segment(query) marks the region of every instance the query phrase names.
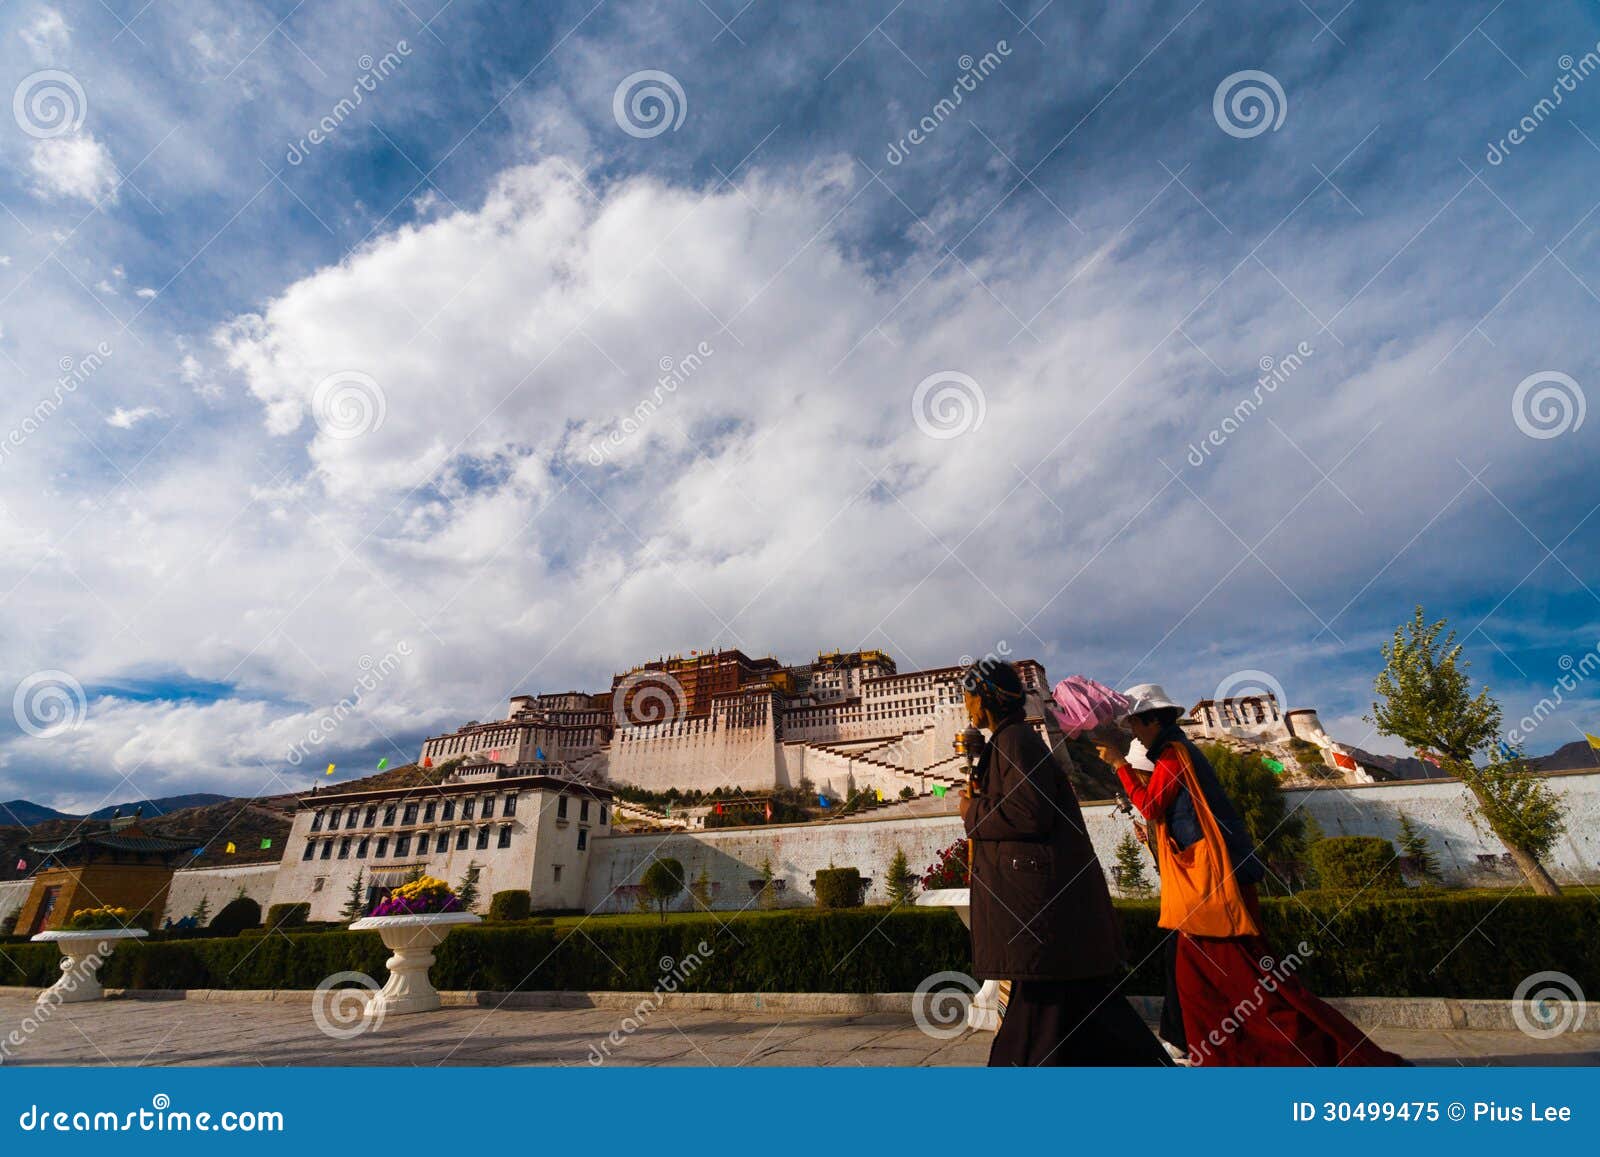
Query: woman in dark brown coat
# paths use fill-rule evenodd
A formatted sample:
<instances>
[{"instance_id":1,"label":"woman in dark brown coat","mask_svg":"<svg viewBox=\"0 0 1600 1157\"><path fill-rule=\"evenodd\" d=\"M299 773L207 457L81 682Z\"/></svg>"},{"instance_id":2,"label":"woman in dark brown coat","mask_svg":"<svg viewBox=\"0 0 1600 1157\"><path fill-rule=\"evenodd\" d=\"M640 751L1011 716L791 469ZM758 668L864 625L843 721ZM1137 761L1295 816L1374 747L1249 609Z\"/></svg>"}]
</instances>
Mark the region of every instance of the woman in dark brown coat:
<instances>
[{"instance_id":1,"label":"woman in dark brown coat","mask_svg":"<svg viewBox=\"0 0 1600 1157\"><path fill-rule=\"evenodd\" d=\"M968 712L973 724L992 733L975 771L976 790L962 788L959 808L972 845L970 913L975 977L1012 981L1012 993L988 1060L991 1066L1168 1065L1165 1052L1117 987L1125 958L1103 871L1089 839L1078 802L1049 749L1025 719L1025 692L1014 666L991 657L973 664L962 677Z\"/></svg>"}]
</instances>

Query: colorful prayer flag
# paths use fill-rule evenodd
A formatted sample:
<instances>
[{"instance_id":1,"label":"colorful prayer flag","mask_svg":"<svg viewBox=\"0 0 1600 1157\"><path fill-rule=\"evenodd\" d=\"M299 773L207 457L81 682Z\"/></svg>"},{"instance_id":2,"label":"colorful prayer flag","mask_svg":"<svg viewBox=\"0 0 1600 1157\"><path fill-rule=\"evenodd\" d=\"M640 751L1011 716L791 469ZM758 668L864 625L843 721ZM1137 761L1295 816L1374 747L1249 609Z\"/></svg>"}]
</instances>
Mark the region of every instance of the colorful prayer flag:
<instances>
[{"instance_id":1,"label":"colorful prayer flag","mask_svg":"<svg viewBox=\"0 0 1600 1157\"><path fill-rule=\"evenodd\" d=\"M272 838L262 838L259 845L261 850L266 850L272 847Z\"/></svg>"},{"instance_id":2,"label":"colorful prayer flag","mask_svg":"<svg viewBox=\"0 0 1600 1157\"><path fill-rule=\"evenodd\" d=\"M541 747L536 746L535 756L537 760L541 762L546 761L546 756Z\"/></svg>"},{"instance_id":3,"label":"colorful prayer flag","mask_svg":"<svg viewBox=\"0 0 1600 1157\"><path fill-rule=\"evenodd\" d=\"M1589 733L1585 733L1585 738L1593 749L1600 750L1600 737Z\"/></svg>"},{"instance_id":4,"label":"colorful prayer flag","mask_svg":"<svg viewBox=\"0 0 1600 1157\"><path fill-rule=\"evenodd\" d=\"M331 762L327 765L326 774L328 776L333 776L335 769L335 764Z\"/></svg>"},{"instance_id":5,"label":"colorful prayer flag","mask_svg":"<svg viewBox=\"0 0 1600 1157\"><path fill-rule=\"evenodd\" d=\"M884 797L881 789L877 789L875 792L877 802L883 802Z\"/></svg>"},{"instance_id":6,"label":"colorful prayer flag","mask_svg":"<svg viewBox=\"0 0 1600 1157\"><path fill-rule=\"evenodd\" d=\"M423 768L430 768L434 765L430 757L425 757L422 764Z\"/></svg>"},{"instance_id":7,"label":"colorful prayer flag","mask_svg":"<svg viewBox=\"0 0 1600 1157\"><path fill-rule=\"evenodd\" d=\"M1334 752L1333 757L1335 764L1340 767L1349 770L1358 770L1358 765L1356 760L1347 754L1342 752Z\"/></svg>"},{"instance_id":8,"label":"colorful prayer flag","mask_svg":"<svg viewBox=\"0 0 1600 1157\"><path fill-rule=\"evenodd\" d=\"M490 759L497 761L499 760L500 753L498 749L497 749L490 752Z\"/></svg>"},{"instance_id":9,"label":"colorful prayer flag","mask_svg":"<svg viewBox=\"0 0 1600 1157\"><path fill-rule=\"evenodd\" d=\"M772 806L770 800L768 800L765 807L765 817L768 822L772 821L773 815Z\"/></svg>"},{"instance_id":10,"label":"colorful prayer flag","mask_svg":"<svg viewBox=\"0 0 1600 1157\"><path fill-rule=\"evenodd\" d=\"M1442 762L1441 757L1432 751L1424 750L1419 750L1415 755L1420 761L1428 763L1437 768L1442 767Z\"/></svg>"},{"instance_id":11,"label":"colorful prayer flag","mask_svg":"<svg viewBox=\"0 0 1600 1157\"><path fill-rule=\"evenodd\" d=\"M23 871L21 870L26 870L27 865L25 860L19 859L16 866L16 870Z\"/></svg>"},{"instance_id":12,"label":"colorful prayer flag","mask_svg":"<svg viewBox=\"0 0 1600 1157\"><path fill-rule=\"evenodd\" d=\"M227 854L234 854L236 851L236 845L231 841L227 843L225 850Z\"/></svg>"},{"instance_id":13,"label":"colorful prayer flag","mask_svg":"<svg viewBox=\"0 0 1600 1157\"><path fill-rule=\"evenodd\" d=\"M387 757L383 757L378 761L376 771L382 771L387 767L388 761Z\"/></svg>"},{"instance_id":14,"label":"colorful prayer flag","mask_svg":"<svg viewBox=\"0 0 1600 1157\"><path fill-rule=\"evenodd\" d=\"M827 808L830 806L828 798L824 795L819 795L819 805L823 808Z\"/></svg>"},{"instance_id":15,"label":"colorful prayer flag","mask_svg":"<svg viewBox=\"0 0 1600 1157\"><path fill-rule=\"evenodd\" d=\"M1503 759L1510 760L1515 758L1515 753L1503 739L1497 741L1499 754Z\"/></svg>"},{"instance_id":16,"label":"colorful prayer flag","mask_svg":"<svg viewBox=\"0 0 1600 1157\"><path fill-rule=\"evenodd\" d=\"M1283 775L1286 769L1285 764L1282 762L1267 756L1262 756L1262 762L1266 766L1276 775Z\"/></svg>"},{"instance_id":17,"label":"colorful prayer flag","mask_svg":"<svg viewBox=\"0 0 1600 1157\"><path fill-rule=\"evenodd\" d=\"M938 798L942 798L946 796L947 791L947 787L941 784L937 784L932 787L932 794Z\"/></svg>"}]
</instances>

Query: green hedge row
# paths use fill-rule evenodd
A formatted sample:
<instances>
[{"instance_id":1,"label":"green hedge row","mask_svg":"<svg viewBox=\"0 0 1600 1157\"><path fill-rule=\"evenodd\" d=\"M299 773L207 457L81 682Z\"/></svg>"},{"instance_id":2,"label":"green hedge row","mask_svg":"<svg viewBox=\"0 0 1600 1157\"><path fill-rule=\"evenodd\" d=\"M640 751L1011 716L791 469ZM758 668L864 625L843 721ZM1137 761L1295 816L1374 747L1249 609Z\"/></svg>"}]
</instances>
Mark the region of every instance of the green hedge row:
<instances>
[{"instance_id":1,"label":"green hedge row","mask_svg":"<svg viewBox=\"0 0 1600 1157\"><path fill-rule=\"evenodd\" d=\"M446 990L650 990L667 971L681 973L680 990L722 992L909 992L934 971L970 969L969 935L952 912L933 909L879 909L767 913L737 918L689 917L660 922L592 920L562 928L545 923L491 924L457 930L439 947L432 977ZM1310 949L1295 972L1321 995L1507 997L1527 975L1548 969L1569 973L1585 991L1600 991L1600 899L1582 895L1549 899L1520 896L1347 899L1331 896L1263 901L1267 934L1280 960L1304 940ZM101 971L107 986L141 989L310 989L336 971L358 971L382 979L387 952L376 934L344 932L157 942L121 947ZM1162 992L1156 904L1119 905L1134 970L1126 991L1149 994ZM59 955L51 945L8 947L5 983L40 986L59 976Z\"/></svg>"}]
</instances>

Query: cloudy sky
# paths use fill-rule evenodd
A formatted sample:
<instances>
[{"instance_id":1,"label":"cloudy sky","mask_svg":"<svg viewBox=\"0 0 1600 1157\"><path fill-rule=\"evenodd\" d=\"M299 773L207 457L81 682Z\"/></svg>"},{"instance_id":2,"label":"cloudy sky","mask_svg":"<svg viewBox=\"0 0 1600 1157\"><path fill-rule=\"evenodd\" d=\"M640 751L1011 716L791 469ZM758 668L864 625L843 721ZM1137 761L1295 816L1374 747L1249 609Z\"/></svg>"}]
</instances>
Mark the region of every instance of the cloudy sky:
<instances>
[{"instance_id":1,"label":"cloudy sky","mask_svg":"<svg viewBox=\"0 0 1600 1157\"><path fill-rule=\"evenodd\" d=\"M1600 416L1583 416L1600 386L1600 19L1583 3L1163 2L591 3L12 3L0 13L0 61L14 101L0 138L0 651L0 793L71 808L198 789L252 794L308 785L330 759L353 771L414 757L419 737L501 711L510 692L599 688L637 659L722 645L802 661L821 648L882 647L910 670L997 648L1118 684L1157 679L1186 700L1262 682L1321 712L1338 739L1392 751L1362 723L1382 642L1418 601L1451 620L1514 723L1600 644ZM1536 754L1600 729L1600 688L1583 680L1526 740Z\"/></svg>"}]
</instances>

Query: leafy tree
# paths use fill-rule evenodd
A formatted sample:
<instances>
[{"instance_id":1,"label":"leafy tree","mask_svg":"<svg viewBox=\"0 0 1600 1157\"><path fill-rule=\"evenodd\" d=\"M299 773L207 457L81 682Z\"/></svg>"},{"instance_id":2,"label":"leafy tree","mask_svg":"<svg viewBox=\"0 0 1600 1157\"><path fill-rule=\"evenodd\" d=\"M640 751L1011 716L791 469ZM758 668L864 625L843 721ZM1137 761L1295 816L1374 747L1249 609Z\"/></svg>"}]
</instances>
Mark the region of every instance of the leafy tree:
<instances>
[{"instance_id":1,"label":"leafy tree","mask_svg":"<svg viewBox=\"0 0 1600 1157\"><path fill-rule=\"evenodd\" d=\"M644 896L657 907L664 924L668 906L685 889L684 870L680 861L672 858L654 860L644 871L641 881Z\"/></svg>"},{"instance_id":2,"label":"leafy tree","mask_svg":"<svg viewBox=\"0 0 1600 1157\"><path fill-rule=\"evenodd\" d=\"M914 897L917 879L910 869L907 857L902 848L897 847L888 869L887 878L887 891L891 906L897 907L911 902Z\"/></svg>"},{"instance_id":3,"label":"leafy tree","mask_svg":"<svg viewBox=\"0 0 1600 1157\"><path fill-rule=\"evenodd\" d=\"M1259 755L1217 745L1206 745L1203 750L1225 792L1235 805L1262 860L1269 865L1296 864L1304 858L1307 845L1305 816L1300 809L1290 810L1278 778L1262 763ZM1270 871L1260 887L1267 892L1284 887L1281 880Z\"/></svg>"},{"instance_id":4,"label":"leafy tree","mask_svg":"<svg viewBox=\"0 0 1600 1157\"><path fill-rule=\"evenodd\" d=\"M1408 815L1402 811L1399 822L1398 843L1401 854L1409 859L1418 875L1427 879L1437 880L1440 876L1439 859L1421 830L1413 824Z\"/></svg>"},{"instance_id":5,"label":"leafy tree","mask_svg":"<svg viewBox=\"0 0 1600 1157\"><path fill-rule=\"evenodd\" d=\"M348 891L346 901L341 912L341 918L346 921L355 921L366 914L366 891L364 877L364 869L358 869L358 874L352 881Z\"/></svg>"},{"instance_id":6,"label":"leafy tree","mask_svg":"<svg viewBox=\"0 0 1600 1157\"><path fill-rule=\"evenodd\" d=\"M689 886L689 890L695 904L700 910L709 910L713 896L713 886L707 869L703 865Z\"/></svg>"},{"instance_id":7,"label":"leafy tree","mask_svg":"<svg viewBox=\"0 0 1600 1157\"><path fill-rule=\"evenodd\" d=\"M771 908L776 906L777 898L777 890L775 884L775 874L770 858L763 860L760 870L760 886L758 894L758 903L763 908Z\"/></svg>"},{"instance_id":8,"label":"leafy tree","mask_svg":"<svg viewBox=\"0 0 1600 1157\"><path fill-rule=\"evenodd\" d=\"M1144 847L1130 831L1124 833L1117 847L1116 861L1112 869L1113 881L1121 893L1128 896L1145 897L1151 894L1152 885L1144 873Z\"/></svg>"},{"instance_id":9,"label":"leafy tree","mask_svg":"<svg viewBox=\"0 0 1600 1157\"><path fill-rule=\"evenodd\" d=\"M208 899L204 895L190 915L194 921L196 927L205 927L210 917L210 908Z\"/></svg>"},{"instance_id":10,"label":"leafy tree","mask_svg":"<svg viewBox=\"0 0 1600 1157\"><path fill-rule=\"evenodd\" d=\"M1446 768L1467 786L1478 805L1472 819L1498 837L1533 888L1539 895L1560 895L1560 890L1541 861L1565 829L1563 806L1544 779L1531 772L1517 752L1504 748L1498 737L1502 711L1486 686L1472 696L1468 662L1461 657L1463 648L1443 619L1430 623L1419 605L1410 621L1395 629L1392 641L1381 648L1387 666L1375 679L1375 690L1384 702L1374 702L1370 719L1382 734L1396 736L1414 748L1438 752ZM1475 760L1481 751L1487 758L1483 768Z\"/></svg>"},{"instance_id":11,"label":"leafy tree","mask_svg":"<svg viewBox=\"0 0 1600 1157\"><path fill-rule=\"evenodd\" d=\"M479 886L480 868L476 866L469 866L456 890L462 911L471 912L479 899Z\"/></svg>"}]
</instances>

